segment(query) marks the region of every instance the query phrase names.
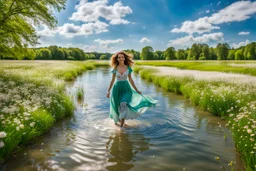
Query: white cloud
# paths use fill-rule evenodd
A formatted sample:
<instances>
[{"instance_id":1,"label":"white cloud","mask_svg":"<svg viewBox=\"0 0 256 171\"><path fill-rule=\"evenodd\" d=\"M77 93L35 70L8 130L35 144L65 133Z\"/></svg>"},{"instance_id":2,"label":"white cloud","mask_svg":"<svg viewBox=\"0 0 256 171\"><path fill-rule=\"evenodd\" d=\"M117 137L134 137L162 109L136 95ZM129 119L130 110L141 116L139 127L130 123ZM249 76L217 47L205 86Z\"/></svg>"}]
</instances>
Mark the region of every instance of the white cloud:
<instances>
[{"instance_id":1,"label":"white cloud","mask_svg":"<svg viewBox=\"0 0 256 171\"><path fill-rule=\"evenodd\" d=\"M233 46L231 47L238 48L242 46L245 46L250 43L252 42L250 41L247 39L247 40L243 42L239 42L238 44L234 43L230 46Z\"/></svg>"},{"instance_id":2,"label":"white cloud","mask_svg":"<svg viewBox=\"0 0 256 171\"><path fill-rule=\"evenodd\" d=\"M87 23L80 26L76 25L75 25L72 23L66 23L62 26L58 28L58 31L60 35L64 35L66 37L72 38L72 37L80 35L86 35L84 36L90 35L94 33L98 34L104 32L108 32L107 28L108 26L109 25L103 22L97 21L93 23Z\"/></svg>"},{"instance_id":3,"label":"white cloud","mask_svg":"<svg viewBox=\"0 0 256 171\"><path fill-rule=\"evenodd\" d=\"M38 36L43 37L51 37L56 36L54 35L58 32L57 31L56 29L52 30L49 29L46 25L42 24L43 28L42 30L39 30L40 28L36 26L34 26L34 27L36 31Z\"/></svg>"},{"instance_id":4,"label":"white cloud","mask_svg":"<svg viewBox=\"0 0 256 171\"><path fill-rule=\"evenodd\" d=\"M250 33L251 32L246 32L242 31L244 32L239 32L238 35L249 35Z\"/></svg>"},{"instance_id":5,"label":"white cloud","mask_svg":"<svg viewBox=\"0 0 256 171\"><path fill-rule=\"evenodd\" d=\"M122 19L114 19L110 21L110 24L115 25L122 24L126 24L131 23L129 21Z\"/></svg>"},{"instance_id":6,"label":"white cloud","mask_svg":"<svg viewBox=\"0 0 256 171\"><path fill-rule=\"evenodd\" d=\"M96 51L97 47L98 46L90 45L84 45L83 50L86 52L92 52Z\"/></svg>"},{"instance_id":7,"label":"white cloud","mask_svg":"<svg viewBox=\"0 0 256 171\"><path fill-rule=\"evenodd\" d=\"M93 22L99 21L99 18L103 18L111 22L109 23L114 25L119 24L126 24L131 23L128 21L121 18L125 17L128 14L132 14L132 9L128 6L123 6L123 5L120 1L115 3L114 5L108 5L108 1L106 0L97 0L90 2L86 0L82 0L76 7L77 11L73 13L71 17L69 19L74 21Z\"/></svg>"},{"instance_id":8,"label":"white cloud","mask_svg":"<svg viewBox=\"0 0 256 171\"><path fill-rule=\"evenodd\" d=\"M147 43L152 41L148 39L149 38L144 37L138 42L143 43Z\"/></svg>"},{"instance_id":9,"label":"white cloud","mask_svg":"<svg viewBox=\"0 0 256 171\"><path fill-rule=\"evenodd\" d=\"M210 17L209 18L210 23L216 24L220 24L229 22L233 22L237 21L237 22L245 20L251 17L249 16L255 13L256 13L256 2L244 1L238 1L221 10L217 13L214 14Z\"/></svg>"},{"instance_id":10,"label":"white cloud","mask_svg":"<svg viewBox=\"0 0 256 171\"><path fill-rule=\"evenodd\" d=\"M223 35L224 37L223 33L219 32L217 33L205 34L201 36L195 37L191 35L180 38L174 40L170 40L168 46L181 46L185 47L190 46L194 43L200 43L217 42L223 42L224 40Z\"/></svg>"},{"instance_id":11,"label":"white cloud","mask_svg":"<svg viewBox=\"0 0 256 171\"><path fill-rule=\"evenodd\" d=\"M207 13L208 13L211 11L209 10L204 11Z\"/></svg>"},{"instance_id":12,"label":"white cloud","mask_svg":"<svg viewBox=\"0 0 256 171\"><path fill-rule=\"evenodd\" d=\"M221 28L217 26L213 26L213 25L209 23L209 21L208 17L204 17L202 18L201 18L195 21L187 21L183 22L182 27L180 28L175 28L171 30L171 32L176 33L184 32L187 33L191 34L196 33L203 34L201 33L207 32L211 32L211 30L215 29L219 29Z\"/></svg>"},{"instance_id":13,"label":"white cloud","mask_svg":"<svg viewBox=\"0 0 256 171\"><path fill-rule=\"evenodd\" d=\"M95 40L94 41L94 42L98 42L99 43L101 47L108 48L108 49L112 47L108 46L111 44L117 44L125 42L121 39L111 40L105 40L97 39Z\"/></svg>"},{"instance_id":14,"label":"white cloud","mask_svg":"<svg viewBox=\"0 0 256 171\"><path fill-rule=\"evenodd\" d=\"M216 4L218 5L222 2L220 1Z\"/></svg>"},{"instance_id":15,"label":"white cloud","mask_svg":"<svg viewBox=\"0 0 256 171\"><path fill-rule=\"evenodd\" d=\"M243 21L249 18L255 13L256 13L256 2L244 1L239 1L234 3L233 3L225 8L216 13L213 14L209 17L204 17L194 21L187 21L183 22L181 28L175 28L170 31L176 33L183 32L191 34L196 33L202 34L203 33L212 31L214 29L219 29L219 27L213 25L223 24L221 23L238 22Z\"/></svg>"}]
</instances>

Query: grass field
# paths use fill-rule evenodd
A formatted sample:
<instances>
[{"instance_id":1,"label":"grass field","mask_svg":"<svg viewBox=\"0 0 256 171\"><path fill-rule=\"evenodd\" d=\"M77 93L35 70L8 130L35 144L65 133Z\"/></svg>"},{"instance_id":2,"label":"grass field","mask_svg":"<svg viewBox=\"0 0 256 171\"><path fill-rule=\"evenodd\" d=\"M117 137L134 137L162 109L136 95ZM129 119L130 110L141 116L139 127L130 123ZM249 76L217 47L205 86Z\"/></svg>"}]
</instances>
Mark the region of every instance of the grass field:
<instances>
[{"instance_id":1,"label":"grass field","mask_svg":"<svg viewBox=\"0 0 256 171\"><path fill-rule=\"evenodd\" d=\"M64 93L65 81L72 80L84 71L92 69L98 66L107 66L107 63L93 62L79 62L57 61L0 61L0 161L2 161L9 156L16 150L17 151L36 137L41 135L47 131L53 125L55 121L64 117L72 115L73 111L73 104L68 96Z\"/></svg>"},{"instance_id":2,"label":"grass field","mask_svg":"<svg viewBox=\"0 0 256 171\"><path fill-rule=\"evenodd\" d=\"M255 170L256 166L256 143L255 139L256 131L256 84L252 83L248 84L240 83L243 78L247 79L248 75L254 76L256 72L254 68L256 62L250 61L236 62L238 61L208 61L204 62L198 61L137 61L134 70L144 78L169 91L181 94L190 99L193 104L222 118L227 120L227 125L232 132L237 147L248 170ZM57 61L0 61L0 158L2 161L36 137L41 135L49 129L58 119L72 115L73 109L73 105L69 97L64 93L65 81L73 80L84 71L101 66L108 66L108 61L98 62L93 61L81 62ZM200 71L218 71L245 74L231 82L228 81L230 75L221 79L217 79L221 75L216 75L216 79L210 79L208 75ZM141 65L147 65L175 67L182 68L169 75L162 75L154 68L146 68ZM200 79L193 77L192 71L189 71L190 75L186 75L181 72L187 69L192 70L198 70L196 74ZM83 93L78 91L77 95L83 96ZM231 160L230 165L233 165Z\"/></svg>"},{"instance_id":3,"label":"grass field","mask_svg":"<svg viewBox=\"0 0 256 171\"><path fill-rule=\"evenodd\" d=\"M165 66L176 67L180 69L198 70L203 71L216 71L232 73L236 73L245 74L249 75L256 76L256 61L207 61L187 61L189 60L183 61L154 61L150 60L152 61L136 61L136 65L144 65L161 66Z\"/></svg>"},{"instance_id":4,"label":"grass field","mask_svg":"<svg viewBox=\"0 0 256 171\"><path fill-rule=\"evenodd\" d=\"M190 76L182 74L179 70L175 71L175 74L169 75L168 74L162 75L158 73L162 70L159 70L155 68L137 66L133 69L142 76L141 77L156 84L169 91L184 95L186 97L195 105L200 107L203 109L228 121L227 127L228 126L232 132L238 150L246 166L247 170L256 170L256 144L255 140L256 130L256 84L240 84L238 79L234 82L224 81L220 81L220 79L213 80L208 78L207 74L202 74L199 80L193 77L193 71L190 71ZM181 62L174 65L185 65L188 69L194 68L194 62ZM199 62L201 67L197 70L206 69L211 64L207 63ZM165 63L164 66L173 66L173 62ZM253 69L247 68L249 72L254 70ZM161 66L161 63L156 63L156 65ZM243 70L248 66L242 66ZM148 62L142 62L140 64L145 64ZM197 75L201 72L195 71ZM221 62L216 62L221 66ZM233 71L231 66L230 72ZM153 62L149 63L153 66ZM230 165L233 164L231 160ZM212 64L217 66L218 64Z\"/></svg>"}]
</instances>

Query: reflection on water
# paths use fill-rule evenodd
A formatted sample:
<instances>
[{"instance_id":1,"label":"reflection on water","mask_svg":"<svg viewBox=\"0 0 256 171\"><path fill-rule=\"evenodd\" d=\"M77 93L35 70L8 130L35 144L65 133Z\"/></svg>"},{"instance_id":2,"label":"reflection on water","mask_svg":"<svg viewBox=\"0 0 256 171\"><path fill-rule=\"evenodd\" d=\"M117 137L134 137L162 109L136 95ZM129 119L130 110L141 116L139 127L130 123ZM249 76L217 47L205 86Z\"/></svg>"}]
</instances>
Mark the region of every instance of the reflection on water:
<instances>
[{"instance_id":1,"label":"reflection on water","mask_svg":"<svg viewBox=\"0 0 256 171\"><path fill-rule=\"evenodd\" d=\"M128 170L134 167L133 162L135 162L135 158L136 154L145 151L149 150L149 139L145 139L145 137L141 134L136 134L134 135L126 133L122 131L121 131L109 137L109 141L106 143L106 147L109 152L111 155L111 157L109 157L108 162L113 163L113 165L106 167L108 171L109 170L118 170L122 167L122 170Z\"/></svg>"},{"instance_id":2,"label":"reflection on water","mask_svg":"<svg viewBox=\"0 0 256 171\"><path fill-rule=\"evenodd\" d=\"M206 112L204 112L193 106L183 96L179 96L165 91L151 83L146 82L138 76L134 74L134 80L137 86L144 94L149 95L158 101L156 108L150 109L143 115L135 120L131 120L127 121L128 127L124 130L120 130L108 116L109 108L109 100L105 96L110 82L111 76L109 69L96 69L98 70L87 71L74 82L67 84L67 91L73 99L76 106L73 116L64 120L60 121L45 135L37 139L34 144L18 153L4 165L0 166L0 170L7 171L15 171L24 170L28 171L41 170L63 170L68 171L72 170L76 171L93 170L184 170L203 170L212 171L224 169L231 170L228 164L231 161L236 161L235 170L244 170L240 160L236 154L235 147L231 134L225 126L225 121ZM77 101L76 94L77 87L82 87L84 91L84 99ZM214 158L220 157L219 162ZM226 140L223 135L228 137Z\"/></svg>"}]
</instances>

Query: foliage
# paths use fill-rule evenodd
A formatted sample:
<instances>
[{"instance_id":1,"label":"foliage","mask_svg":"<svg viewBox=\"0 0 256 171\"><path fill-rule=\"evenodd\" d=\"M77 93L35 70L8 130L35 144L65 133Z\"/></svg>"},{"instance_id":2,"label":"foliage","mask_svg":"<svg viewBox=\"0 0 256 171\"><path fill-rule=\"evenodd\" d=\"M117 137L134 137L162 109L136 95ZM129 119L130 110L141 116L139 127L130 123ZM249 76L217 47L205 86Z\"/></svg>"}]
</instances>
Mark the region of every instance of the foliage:
<instances>
[{"instance_id":1,"label":"foliage","mask_svg":"<svg viewBox=\"0 0 256 171\"><path fill-rule=\"evenodd\" d=\"M229 126L232 132L233 137L236 143L236 146L244 162L245 162L246 170L255 170L256 158L255 152L256 148L255 140L256 122L256 88L254 85L248 86L250 85L245 86L241 84L222 82L218 80L211 81L206 79L204 80L198 80L194 78L189 77L180 75L174 76L162 76L158 74L156 70L148 69L138 67L133 70L140 74L142 78L144 78L149 81L151 81L157 85L162 87L168 91L174 92L179 94L183 94L185 97L189 98L192 103L215 115L219 116L224 119L228 121L227 125L222 126Z\"/></svg>"},{"instance_id":2,"label":"foliage","mask_svg":"<svg viewBox=\"0 0 256 171\"><path fill-rule=\"evenodd\" d=\"M153 51L154 51L152 47L151 46L147 46L143 48L141 54L140 55L140 59L143 60L150 60L154 59L154 56Z\"/></svg>"},{"instance_id":3,"label":"foliage","mask_svg":"<svg viewBox=\"0 0 256 171\"><path fill-rule=\"evenodd\" d=\"M173 60L175 57L175 51L174 47L169 47L169 49L168 47L164 53L165 60Z\"/></svg>"},{"instance_id":4,"label":"foliage","mask_svg":"<svg viewBox=\"0 0 256 171\"><path fill-rule=\"evenodd\" d=\"M50 28L54 28L56 26L57 22L53 15L52 10L56 10L59 12L62 8L63 10L66 0L42 0L38 1L30 0L1 0L0 15L0 55L5 56L11 56L15 58L19 58L27 53L27 49L28 45L34 46L34 45L38 44L38 37L35 29L33 26L43 25L42 24L46 25Z\"/></svg>"}]
</instances>

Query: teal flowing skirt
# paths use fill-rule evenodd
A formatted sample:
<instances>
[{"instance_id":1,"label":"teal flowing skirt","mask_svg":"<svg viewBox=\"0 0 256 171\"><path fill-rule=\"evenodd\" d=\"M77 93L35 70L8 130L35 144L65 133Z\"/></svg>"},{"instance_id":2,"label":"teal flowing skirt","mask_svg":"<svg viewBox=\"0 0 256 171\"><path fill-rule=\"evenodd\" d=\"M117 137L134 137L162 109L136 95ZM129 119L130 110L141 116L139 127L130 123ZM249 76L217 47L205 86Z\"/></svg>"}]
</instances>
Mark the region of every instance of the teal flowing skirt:
<instances>
[{"instance_id":1,"label":"teal flowing skirt","mask_svg":"<svg viewBox=\"0 0 256 171\"><path fill-rule=\"evenodd\" d=\"M136 92L131 86L128 80L124 80L120 81L116 81L113 86L111 93L110 100L110 116L114 121L116 123L122 119L122 118L127 119L132 119L136 118L142 114L148 109L151 107L155 107L157 103L157 101L148 96L145 96Z\"/></svg>"}]
</instances>

